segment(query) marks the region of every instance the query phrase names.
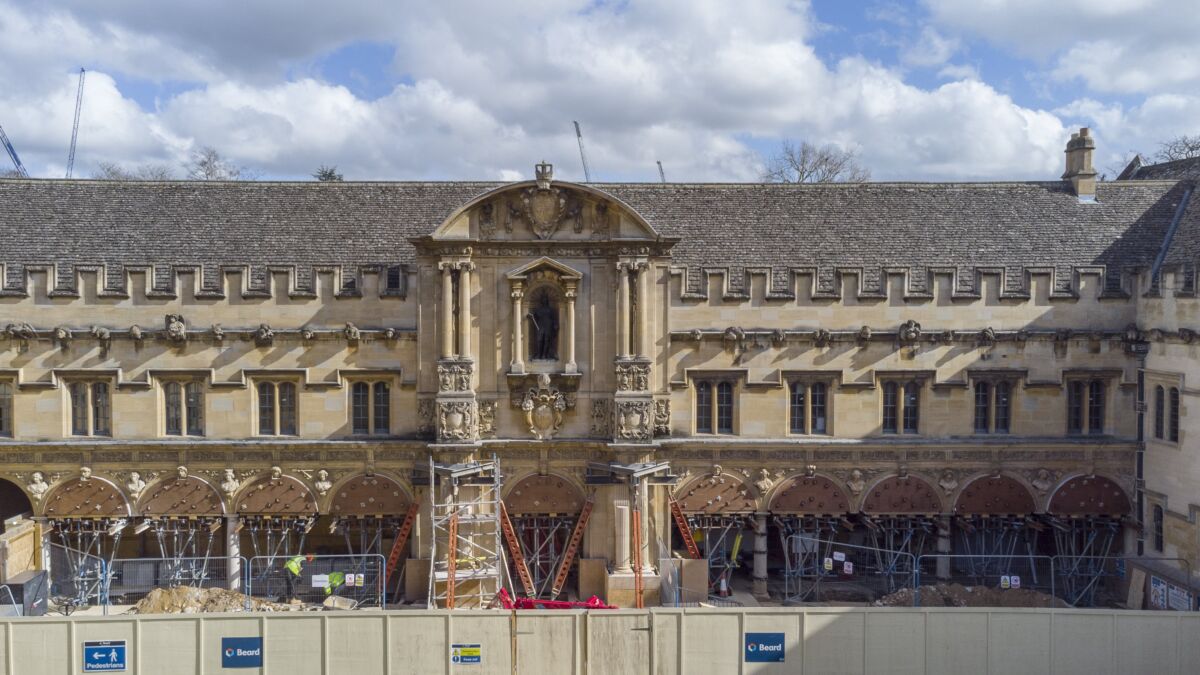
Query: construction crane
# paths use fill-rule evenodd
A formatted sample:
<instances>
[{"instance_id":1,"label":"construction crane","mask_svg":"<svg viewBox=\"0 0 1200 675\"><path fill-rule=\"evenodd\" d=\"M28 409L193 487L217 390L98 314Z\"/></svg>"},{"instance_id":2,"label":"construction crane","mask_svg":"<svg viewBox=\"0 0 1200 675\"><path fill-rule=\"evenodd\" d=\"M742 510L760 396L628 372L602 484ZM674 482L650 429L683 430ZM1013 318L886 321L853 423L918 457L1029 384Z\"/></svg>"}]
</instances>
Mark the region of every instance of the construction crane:
<instances>
[{"instance_id":1,"label":"construction crane","mask_svg":"<svg viewBox=\"0 0 1200 675\"><path fill-rule=\"evenodd\" d=\"M23 178L27 178L28 174L19 157L15 149L4 131L2 126L0 126L0 140L3 144L15 167L17 173Z\"/></svg>"},{"instance_id":2,"label":"construction crane","mask_svg":"<svg viewBox=\"0 0 1200 675\"><path fill-rule=\"evenodd\" d=\"M66 178L70 179L72 176L75 158L77 141L81 111L81 107L86 73L85 69L80 68L78 82L73 126L66 172Z\"/></svg>"},{"instance_id":3,"label":"construction crane","mask_svg":"<svg viewBox=\"0 0 1200 675\"><path fill-rule=\"evenodd\" d=\"M583 139L580 125L578 121L573 121L577 137L578 144L585 177L585 182L591 182L590 170L584 147Z\"/></svg>"},{"instance_id":4,"label":"construction crane","mask_svg":"<svg viewBox=\"0 0 1200 675\"><path fill-rule=\"evenodd\" d=\"M656 160L661 182L664 184L667 182L665 176L665 174L661 160Z\"/></svg>"}]
</instances>

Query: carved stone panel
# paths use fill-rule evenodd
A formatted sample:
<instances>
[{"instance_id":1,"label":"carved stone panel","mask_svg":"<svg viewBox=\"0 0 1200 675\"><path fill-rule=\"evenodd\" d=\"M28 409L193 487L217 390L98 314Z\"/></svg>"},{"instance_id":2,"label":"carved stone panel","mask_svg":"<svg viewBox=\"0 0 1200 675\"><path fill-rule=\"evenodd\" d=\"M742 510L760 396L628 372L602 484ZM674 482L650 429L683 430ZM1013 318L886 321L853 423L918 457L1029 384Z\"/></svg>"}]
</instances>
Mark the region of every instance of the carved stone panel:
<instances>
[{"instance_id":1,"label":"carved stone panel","mask_svg":"<svg viewBox=\"0 0 1200 675\"><path fill-rule=\"evenodd\" d=\"M171 478L150 488L142 499L139 509L142 515L149 517L190 516L219 516L224 514L224 507L220 496L215 489L201 479L194 477Z\"/></svg>"},{"instance_id":2,"label":"carved stone panel","mask_svg":"<svg viewBox=\"0 0 1200 675\"><path fill-rule=\"evenodd\" d=\"M671 403L669 399L657 399L654 403L655 408L654 427L654 435L661 437L670 436L671 432Z\"/></svg>"},{"instance_id":3,"label":"carved stone panel","mask_svg":"<svg viewBox=\"0 0 1200 675\"><path fill-rule=\"evenodd\" d=\"M889 514L937 514L941 512L941 502L934 487L922 479L911 476L906 477L892 476L875 485L866 495L861 509L864 513L884 515Z\"/></svg>"},{"instance_id":4,"label":"carved stone panel","mask_svg":"<svg viewBox=\"0 0 1200 675\"><path fill-rule=\"evenodd\" d=\"M287 516L311 516L317 513L316 499L311 490L297 479L286 476L275 478L263 478L248 487L239 500L235 511L241 514L267 514Z\"/></svg>"},{"instance_id":5,"label":"carved stone panel","mask_svg":"<svg viewBox=\"0 0 1200 675\"><path fill-rule=\"evenodd\" d=\"M584 495L568 481L560 477L552 475L532 475L521 480L510 490L504 498L505 505L509 513L515 515L545 515L549 514L574 515L579 514L584 502Z\"/></svg>"},{"instance_id":6,"label":"carved stone panel","mask_svg":"<svg viewBox=\"0 0 1200 675\"><path fill-rule=\"evenodd\" d=\"M474 400L451 400L437 402L437 426L438 442L443 443L472 442L477 438L477 432L476 405Z\"/></svg>"},{"instance_id":7,"label":"carved stone panel","mask_svg":"<svg viewBox=\"0 0 1200 675\"><path fill-rule=\"evenodd\" d=\"M985 476L972 481L963 489L954 507L954 513L958 515L1028 515L1035 511L1035 501L1027 488L1015 479L1007 476Z\"/></svg>"},{"instance_id":8,"label":"carved stone panel","mask_svg":"<svg viewBox=\"0 0 1200 675\"><path fill-rule=\"evenodd\" d=\"M591 421L590 432L592 436L608 438L612 436L612 424L613 408L611 399L591 399Z\"/></svg>"},{"instance_id":9,"label":"carved stone panel","mask_svg":"<svg viewBox=\"0 0 1200 675\"><path fill-rule=\"evenodd\" d=\"M615 436L618 441L626 441L643 442L652 440L653 422L652 400L617 400L616 405L616 423Z\"/></svg>"},{"instance_id":10,"label":"carved stone panel","mask_svg":"<svg viewBox=\"0 0 1200 675\"><path fill-rule=\"evenodd\" d=\"M92 517L125 517L131 514L130 506L118 488L111 483L103 479L92 477L86 480L77 478L69 480L54 488L46 498L45 515L50 518Z\"/></svg>"},{"instance_id":11,"label":"carved stone panel","mask_svg":"<svg viewBox=\"0 0 1200 675\"><path fill-rule=\"evenodd\" d=\"M1057 489L1049 501L1048 512L1055 515L1066 516L1105 515L1116 517L1128 514L1131 509L1130 500L1124 491L1110 479L1099 476L1079 476L1069 480Z\"/></svg>"},{"instance_id":12,"label":"carved stone panel","mask_svg":"<svg viewBox=\"0 0 1200 675\"><path fill-rule=\"evenodd\" d=\"M528 429L537 440L551 440L561 427L563 422L563 413L569 405L563 393L551 385L549 375L539 374L537 386L526 391L520 403L520 408L523 412Z\"/></svg>"},{"instance_id":13,"label":"carved stone panel","mask_svg":"<svg viewBox=\"0 0 1200 675\"><path fill-rule=\"evenodd\" d=\"M848 512L850 508L850 500L846 493L833 481L823 476L800 476L789 479L775 494L768 508L771 513L780 514L811 515L840 515Z\"/></svg>"},{"instance_id":14,"label":"carved stone panel","mask_svg":"<svg viewBox=\"0 0 1200 675\"><path fill-rule=\"evenodd\" d=\"M437 364L437 373L440 392L453 392L469 391L471 387L471 380L473 365L470 361L442 361Z\"/></svg>"},{"instance_id":15,"label":"carved stone panel","mask_svg":"<svg viewBox=\"0 0 1200 675\"><path fill-rule=\"evenodd\" d=\"M371 476L362 475L354 477L342 485L335 494L330 506L330 515L342 517L402 516L407 513L411 501L400 485L390 478L376 474Z\"/></svg>"},{"instance_id":16,"label":"carved stone panel","mask_svg":"<svg viewBox=\"0 0 1200 675\"><path fill-rule=\"evenodd\" d=\"M682 493L677 495L681 509L686 513L721 514L731 514L753 513L758 510L753 491L739 478L721 473L716 473L690 484Z\"/></svg>"},{"instance_id":17,"label":"carved stone panel","mask_svg":"<svg viewBox=\"0 0 1200 675\"><path fill-rule=\"evenodd\" d=\"M615 367L617 386L617 391L647 391L649 387L650 363L622 361L617 363Z\"/></svg>"}]
</instances>

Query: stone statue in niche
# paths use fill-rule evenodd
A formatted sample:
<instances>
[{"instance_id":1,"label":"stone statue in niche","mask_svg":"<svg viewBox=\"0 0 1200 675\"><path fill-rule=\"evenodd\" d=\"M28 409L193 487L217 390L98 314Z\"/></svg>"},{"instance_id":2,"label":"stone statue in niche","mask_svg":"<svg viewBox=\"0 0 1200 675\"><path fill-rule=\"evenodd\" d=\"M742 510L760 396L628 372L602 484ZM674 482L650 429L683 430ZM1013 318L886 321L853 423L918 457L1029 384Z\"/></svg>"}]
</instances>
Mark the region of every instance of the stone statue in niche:
<instances>
[{"instance_id":1,"label":"stone statue in niche","mask_svg":"<svg viewBox=\"0 0 1200 675\"><path fill-rule=\"evenodd\" d=\"M532 326L530 345L531 360L554 360L558 358L557 350L559 324L557 307L552 303L549 290L544 288L539 295L535 305L527 314Z\"/></svg>"}]
</instances>

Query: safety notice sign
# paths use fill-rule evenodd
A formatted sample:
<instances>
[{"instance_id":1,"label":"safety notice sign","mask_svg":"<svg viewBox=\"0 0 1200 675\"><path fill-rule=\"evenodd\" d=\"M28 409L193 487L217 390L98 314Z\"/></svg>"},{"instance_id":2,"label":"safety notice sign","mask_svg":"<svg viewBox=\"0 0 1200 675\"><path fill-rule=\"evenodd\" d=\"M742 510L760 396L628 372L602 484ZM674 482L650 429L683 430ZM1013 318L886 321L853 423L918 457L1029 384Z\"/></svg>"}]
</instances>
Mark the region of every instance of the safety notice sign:
<instances>
[{"instance_id":1,"label":"safety notice sign","mask_svg":"<svg viewBox=\"0 0 1200 675\"><path fill-rule=\"evenodd\" d=\"M482 664L482 652L480 644L451 644L451 662L454 664Z\"/></svg>"}]
</instances>

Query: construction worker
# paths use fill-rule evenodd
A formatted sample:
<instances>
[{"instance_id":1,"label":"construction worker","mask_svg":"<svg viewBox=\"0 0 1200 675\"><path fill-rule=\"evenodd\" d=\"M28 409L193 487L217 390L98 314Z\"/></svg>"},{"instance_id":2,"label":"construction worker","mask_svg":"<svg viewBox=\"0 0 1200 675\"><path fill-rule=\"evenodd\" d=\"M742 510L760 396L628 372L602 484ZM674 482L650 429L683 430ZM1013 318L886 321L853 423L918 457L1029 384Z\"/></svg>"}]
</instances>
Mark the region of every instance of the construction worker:
<instances>
[{"instance_id":1,"label":"construction worker","mask_svg":"<svg viewBox=\"0 0 1200 675\"><path fill-rule=\"evenodd\" d=\"M346 579L344 572L330 572L328 576L328 584L325 589L325 593L327 596L332 594L334 590L344 585Z\"/></svg>"},{"instance_id":2,"label":"construction worker","mask_svg":"<svg viewBox=\"0 0 1200 675\"><path fill-rule=\"evenodd\" d=\"M304 562L311 562L314 557L312 554L294 556L285 562L285 579L287 586L287 599L294 597L296 585L301 576L302 566Z\"/></svg>"}]
</instances>

